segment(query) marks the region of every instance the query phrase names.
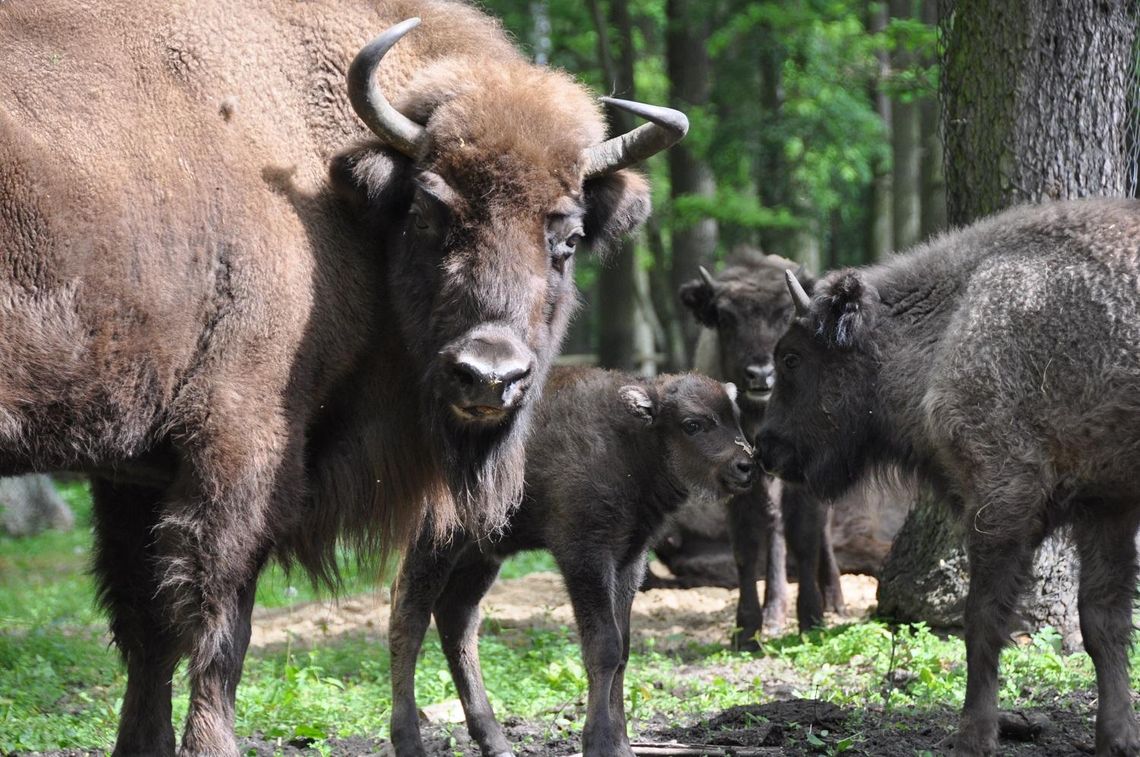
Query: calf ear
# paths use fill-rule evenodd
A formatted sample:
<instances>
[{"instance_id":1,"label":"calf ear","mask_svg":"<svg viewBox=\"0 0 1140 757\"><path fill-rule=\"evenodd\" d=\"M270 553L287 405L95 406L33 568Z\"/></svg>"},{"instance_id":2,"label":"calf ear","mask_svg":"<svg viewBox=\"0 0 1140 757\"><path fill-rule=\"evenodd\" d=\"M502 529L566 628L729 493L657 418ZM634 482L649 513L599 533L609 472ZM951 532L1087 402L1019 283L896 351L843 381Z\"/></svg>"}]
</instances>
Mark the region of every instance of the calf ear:
<instances>
[{"instance_id":1,"label":"calf ear","mask_svg":"<svg viewBox=\"0 0 1140 757\"><path fill-rule=\"evenodd\" d=\"M374 144L363 144L349 148L333 157L330 162L329 171L330 184L335 193L355 212L363 214L374 212L387 213L402 204L409 203L413 193L410 161L401 154Z\"/></svg>"},{"instance_id":2,"label":"calf ear","mask_svg":"<svg viewBox=\"0 0 1140 757\"><path fill-rule=\"evenodd\" d=\"M873 326L875 307L879 301L877 289L863 281L856 271L848 271L820 284L823 295L818 300L817 332L830 344L842 348L856 348L864 345Z\"/></svg>"},{"instance_id":3,"label":"calf ear","mask_svg":"<svg viewBox=\"0 0 1140 757\"><path fill-rule=\"evenodd\" d=\"M704 270L702 267L702 277L691 280L682 285L679 290L679 297L682 303L689 309L700 324L708 328L714 329L718 326L715 304L716 293L712 282L704 274Z\"/></svg>"},{"instance_id":4,"label":"calf ear","mask_svg":"<svg viewBox=\"0 0 1140 757\"><path fill-rule=\"evenodd\" d=\"M587 180L584 185L586 212L584 228L586 240L592 250L604 256L612 249L620 238L643 224L651 210L649 186L645 178L635 171L625 169Z\"/></svg>"},{"instance_id":5,"label":"calf ear","mask_svg":"<svg viewBox=\"0 0 1140 757\"><path fill-rule=\"evenodd\" d=\"M640 419L647 425L653 424L657 411L656 404L645 387L634 385L624 385L618 391L627 411L632 415Z\"/></svg>"}]
</instances>

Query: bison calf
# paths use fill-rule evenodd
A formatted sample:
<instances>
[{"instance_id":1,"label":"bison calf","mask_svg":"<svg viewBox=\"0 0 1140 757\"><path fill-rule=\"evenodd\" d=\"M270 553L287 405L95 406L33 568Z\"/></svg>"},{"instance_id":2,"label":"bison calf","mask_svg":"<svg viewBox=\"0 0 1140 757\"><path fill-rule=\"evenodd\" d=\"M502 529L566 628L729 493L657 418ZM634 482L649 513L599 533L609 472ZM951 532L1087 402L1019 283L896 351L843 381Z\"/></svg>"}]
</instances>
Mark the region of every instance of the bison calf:
<instances>
[{"instance_id":1,"label":"bison calf","mask_svg":"<svg viewBox=\"0 0 1140 757\"><path fill-rule=\"evenodd\" d=\"M1129 694L1128 655L1137 572L1135 539L1140 510L1140 202L1124 200L1089 200L1015 209L941 238L879 266L833 273L817 285L812 299L789 277L799 316L776 349L777 382L758 437L765 468L788 480L804 482L825 496L837 495L870 466L896 461L925 475L959 507L965 525L971 576L965 611L968 683L956 747L960 755L990 754L996 749L998 660L1036 548L1050 531L1068 525L1080 555L1079 612L1083 640L1096 668L1099 699L1096 736L1097 755L1133 755L1140 752L1140 735Z\"/></svg>"},{"instance_id":2,"label":"bison calf","mask_svg":"<svg viewBox=\"0 0 1140 757\"><path fill-rule=\"evenodd\" d=\"M763 476L751 490L728 501L729 536L738 573L739 597L733 647L756 649L758 634L778 635L784 627L788 602L787 547L789 541L799 576L797 613L800 630L822 625L824 608L841 612L843 601L838 568L827 528L828 504L798 487L787 487ZM750 440L755 438L774 382L773 353L777 342L791 323L793 304L785 284L785 272L797 266L790 260L757 252L740 252L715 279L702 267L701 276L680 287L679 298L705 329L697 348L696 370L743 387L739 401L743 429ZM756 589L762 537L768 540L763 611Z\"/></svg>"},{"instance_id":3,"label":"bison calf","mask_svg":"<svg viewBox=\"0 0 1140 757\"><path fill-rule=\"evenodd\" d=\"M511 754L511 747L493 714L482 683L477 650L478 608L505 558L522 550L544 548L552 551L564 578L578 625L589 684L587 719L582 739L586 755L631 755L622 704L624 671L629 652L631 603L644 575L648 544L669 514L691 495L720 497L748 489L754 464L739 425L734 386L693 374L663 377L644 383L631 376L599 370L556 369L536 412L535 430L528 444L524 500L499 538L478 540L459 534L441 546L426 532L406 555L399 577L390 630L393 692L392 739L399 755L423 755L414 692L415 661L433 612L471 734L486 755Z\"/></svg>"}]
</instances>

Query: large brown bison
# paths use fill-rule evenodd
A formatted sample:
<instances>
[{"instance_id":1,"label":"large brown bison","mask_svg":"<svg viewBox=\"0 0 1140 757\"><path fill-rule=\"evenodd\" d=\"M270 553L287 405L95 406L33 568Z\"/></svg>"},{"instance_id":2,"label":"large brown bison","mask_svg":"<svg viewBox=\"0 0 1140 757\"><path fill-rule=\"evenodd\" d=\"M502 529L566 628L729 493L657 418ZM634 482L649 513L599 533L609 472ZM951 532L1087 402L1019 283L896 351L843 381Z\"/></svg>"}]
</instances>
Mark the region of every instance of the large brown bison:
<instances>
[{"instance_id":1,"label":"large brown bison","mask_svg":"<svg viewBox=\"0 0 1140 757\"><path fill-rule=\"evenodd\" d=\"M776 348L776 385L760 430L761 457L767 469L831 497L849 486L866 468L889 462L907 466L928 478L958 505L965 525L971 576L965 611L968 680L956 749L960 755L988 755L996 749L998 659L1037 547L1049 532L1068 526L1080 557L1079 609L1081 633L1097 672L1099 711L1096 724L1097 755L1140 754L1140 734L1130 696L1128 656L1137 573L1135 540L1140 512L1140 201L1089 200L1015 209L937 239L879 266L836 272L817 284L811 298L791 279L799 316Z\"/></svg>"},{"instance_id":2,"label":"large brown bison","mask_svg":"<svg viewBox=\"0 0 1140 757\"><path fill-rule=\"evenodd\" d=\"M180 750L186 754L236 754L232 722L257 575L269 557L298 561L316 577L334 578L337 534L372 556L409 537L429 502L437 529L496 527L522 492L523 434L571 312L573 255L580 242L601 247L643 221L650 207L646 182L625 168L680 138L688 126L679 112L625 104L653 122L606 143L597 100L567 76L526 62L494 21L466 5L435 0L198 2L13 0L0 5L0 470L75 469L94 471L97 582L129 674L115 754L170 754L176 746L171 720L171 679L178 659L189 656L190 707ZM371 31L391 29L361 50ZM376 136L367 139L352 109Z\"/></svg>"}]
</instances>

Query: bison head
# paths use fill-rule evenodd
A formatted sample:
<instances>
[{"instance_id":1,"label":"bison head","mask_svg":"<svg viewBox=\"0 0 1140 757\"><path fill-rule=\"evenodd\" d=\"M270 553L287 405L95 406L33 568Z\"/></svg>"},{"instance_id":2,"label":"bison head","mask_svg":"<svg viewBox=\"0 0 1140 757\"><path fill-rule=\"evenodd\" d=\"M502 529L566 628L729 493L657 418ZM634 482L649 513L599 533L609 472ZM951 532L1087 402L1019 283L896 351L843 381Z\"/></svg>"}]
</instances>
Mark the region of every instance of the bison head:
<instances>
[{"instance_id":1,"label":"bison head","mask_svg":"<svg viewBox=\"0 0 1140 757\"><path fill-rule=\"evenodd\" d=\"M790 270L786 276L798 315L775 349L776 382L758 436L761 463L768 472L790 482L807 484L815 493L825 497L837 497L858 479L870 461L876 421L875 402L878 386L878 362L874 334L875 319L881 306L877 291L854 271L841 271L827 277L816 286L814 297L810 299Z\"/></svg>"},{"instance_id":2,"label":"bison head","mask_svg":"<svg viewBox=\"0 0 1140 757\"><path fill-rule=\"evenodd\" d=\"M720 498L745 492L751 487L754 468L752 447L748 444L740 427L740 414L735 402L737 391L733 383L723 384L695 373L678 376L663 376L651 385L629 385L621 387L620 394L626 409L664 437L665 463L669 476L694 495Z\"/></svg>"},{"instance_id":3,"label":"bison head","mask_svg":"<svg viewBox=\"0 0 1140 757\"><path fill-rule=\"evenodd\" d=\"M413 18L392 28L362 49L349 68L349 96L355 111L382 142L359 145L334 159L331 180L382 228L389 301L408 353L402 357L421 378L422 415L431 425L433 443L443 447L439 463L459 501L460 519L471 526L500 524L506 508L521 496L522 444L530 415L577 300L573 281L574 255L584 245L600 250L644 221L651 209L647 182L628 167L682 138L688 122L678 111L622 101L609 101L651 121L628 134L606 141L598 102L569 77L518 58L480 60L462 56L430 59L400 78L394 107L381 90L376 71L386 52L420 21Z\"/></svg>"},{"instance_id":4,"label":"bison head","mask_svg":"<svg viewBox=\"0 0 1140 757\"><path fill-rule=\"evenodd\" d=\"M761 405L768 400L775 382L773 355L777 342L791 324L794 306L784 279L785 271L795 268L796 264L778 256L750 252L743 253L715 279L702 267L698 278L683 285L680 290L681 301L704 327L716 330L721 374L742 388L741 404ZM813 281L805 279L808 287Z\"/></svg>"}]
</instances>

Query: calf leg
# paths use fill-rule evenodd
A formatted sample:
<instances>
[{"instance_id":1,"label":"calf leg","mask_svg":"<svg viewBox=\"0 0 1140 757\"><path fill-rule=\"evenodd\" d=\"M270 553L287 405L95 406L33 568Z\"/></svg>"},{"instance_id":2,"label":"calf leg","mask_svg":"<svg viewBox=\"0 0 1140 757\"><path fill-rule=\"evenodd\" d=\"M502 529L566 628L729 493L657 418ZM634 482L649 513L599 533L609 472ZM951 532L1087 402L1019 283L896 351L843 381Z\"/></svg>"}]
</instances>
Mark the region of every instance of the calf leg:
<instances>
[{"instance_id":1,"label":"calf leg","mask_svg":"<svg viewBox=\"0 0 1140 757\"><path fill-rule=\"evenodd\" d=\"M1131 702L1128 650L1131 642L1133 601L1137 576L1135 539L1137 520L1130 512L1127 517L1092 519L1091 515L1074 524L1074 535L1080 555L1079 614L1084 645L1095 665L1098 689L1098 713L1096 721L1096 754L1102 756L1140 755L1140 733Z\"/></svg>"},{"instance_id":2,"label":"calf leg","mask_svg":"<svg viewBox=\"0 0 1140 757\"><path fill-rule=\"evenodd\" d=\"M626 716L624 706L624 675L628 665L631 641L631 614L634 598L646 571L646 559L647 555L644 553L632 563L617 571L615 613L621 635L622 649L621 662L611 683L610 700L610 714L617 731L626 734Z\"/></svg>"},{"instance_id":3,"label":"calf leg","mask_svg":"<svg viewBox=\"0 0 1140 757\"><path fill-rule=\"evenodd\" d=\"M414 682L416 661L431 619L432 609L447 583L457 553L466 540L458 532L447 545L435 545L430 535L423 536L413 545L403 559L396 586L389 626L390 666L393 701L390 725L392 743L399 757L421 757L426 754L420 732Z\"/></svg>"},{"instance_id":4,"label":"calf leg","mask_svg":"<svg viewBox=\"0 0 1140 757\"><path fill-rule=\"evenodd\" d=\"M109 480L96 478L92 482L94 506L95 544L94 570L99 586L100 600L110 616L111 632L127 666L128 675L114 755L174 755L175 737L171 719L171 681L179 655L177 639L172 636L155 598L157 587L151 531L156 523L161 491L149 488L115 483Z\"/></svg>"},{"instance_id":5,"label":"calf leg","mask_svg":"<svg viewBox=\"0 0 1140 757\"><path fill-rule=\"evenodd\" d=\"M837 614L843 614L845 610L845 602L842 588L840 571L835 554L831 528L832 512L831 505L820 503L822 511L822 521L820 561L819 568L819 581L823 595L824 609Z\"/></svg>"},{"instance_id":6,"label":"calf leg","mask_svg":"<svg viewBox=\"0 0 1140 757\"><path fill-rule=\"evenodd\" d=\"M784 486L782 490L780 508L784 515L787 537L797 564L799 582L797 601L797 615L800 632L822 626L823 620L823 599L817 578L821 568L821 558L822 534L824 526L821 506L818 500L797 487Z\"/></svg>"},{"instance_id":7,"label":"calf leg","mask_svg":"<svg viewBox=\"0 0 1140 757\"><path fill-rule=\"evenodd\" d=\"M494 582L499 569L499 562L471 547L461 555L452 570L446 586L435 603L434 612L443 648L463 706L469 732L479 745L485 756L512 755L510 744L495 717L487 695L481 671L478 649L479 603Z\"/></svg>"},{"instance_id":8,"label":"calf leg","mask_svg":"<svg viewBox=\"0 0 1140 757\"><path fill-rule=\"evenodd\" d=\"M734 497L728 503L729 535L738 574L738 603L735 626L731 639L733 649L758 650L757 638L763 626L765 634L776 635L781 631L785 622L788 589L787 585L782 524L768 495L765 482L757 482L750 492ZM763 610L757 588L759 555L762 536L766 531L769 537L768 563Z\"/></svg>"},{"instance_id":9,"label":"calf leg","mask_svg":"<svg viewBox=\"0 0 1140 757\"><path fill-rule=\"evenodd\" d=\"M996 748L998 725L997 697L999 656L1002 648L1008 641L1011 618L1031 572L1032 558L1041 538L1029 528L1019 529L1011 524L1004 530L1005 538L987 535L976 524L968 522L968 546L970 581L965 610L965 631L967 654L967 686L964 706L955 745L957 754L963 756L990 755Z\"/></svg>"},{"instance_id":10,"label":"calf leg","mask_svg":"<svg viewBox=\"0 0 1140 757\"><path fill-rule=\"evenodd\" d=\"M589 685L586 722L583 732L583 753L588 757L632 757L633 753L624 730L624 713L618 721L614 717L614 681L623 665L623 626L619 619L618 606L617 573L611 559L597 554L582 553L559 560L578 626Z\"/></svg>"}]
</instances>

